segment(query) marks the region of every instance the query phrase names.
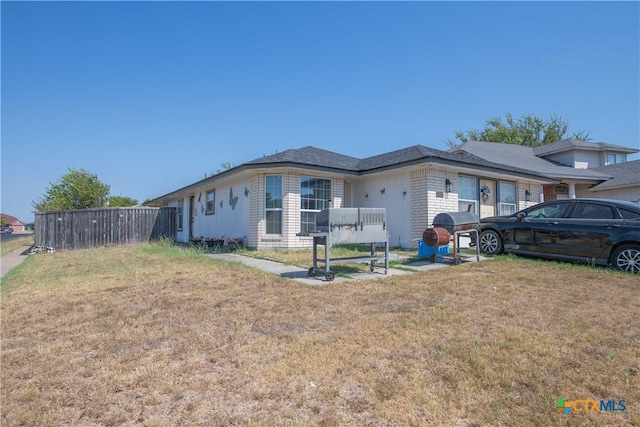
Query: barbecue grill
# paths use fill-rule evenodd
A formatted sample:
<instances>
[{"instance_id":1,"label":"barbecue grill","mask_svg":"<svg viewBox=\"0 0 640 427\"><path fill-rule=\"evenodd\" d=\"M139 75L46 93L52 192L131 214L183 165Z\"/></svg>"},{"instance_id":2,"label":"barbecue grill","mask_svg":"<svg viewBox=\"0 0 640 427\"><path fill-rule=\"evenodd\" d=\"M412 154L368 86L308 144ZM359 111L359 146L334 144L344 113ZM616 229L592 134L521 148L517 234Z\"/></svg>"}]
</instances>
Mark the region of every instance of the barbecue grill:
<instances>
[{"instance_id":1,"label":"barbecue grill","mask_svg":"<svg viewBox=\"0 0 640 427\"><path fill-rule=\"evenodd\" d=\"M423 233L423 243L431 247L447 245L453 240L453 252L450 256L456 265L462 262L462 258L459 254L460 240L460 236L475 237L478 242L478 230L479 222L477 216L470 212L463 211L461 212L445 212L437 214L434 218L433 223L433 227L426 229ZM480 257L478 245L476 245L476 257L478 261ZM435 251L431 257L431 261L435 262L437 258ZM445 255L441 258L450 257Z\"/></svg>"},{"instance_id":2,"label":"barbecue grill","mask_svg":"<svg viewBox=\"0 0 640 427\"><path fill-rule=\"evenodd\" d=\"M331 281L335 280L335 273L330 270L330 263L368 261L372 273L377 262L384 261L384 270L386 275L388 268L389 253L388 238L388 232L386 226L386 208L331 208L320 211L316 216L315 230L304 233L298 233L297 236L307 236L313 238L313 265L308 271L309 276L316 276L319 270L318 268L317 245L325 245L324 269L326 281ZM371 249L370 256L330 259L330 246L343 244L370 244ZM379 243L384 243L384 256L377 256L376 250Z\"/></svg>"},{"instance_id":3,"label":"barbecue grill","mask_svg":"<svg viewBox=\"0 0 640 427\"><path fill-rule=\"evenodd\" d=\"M462 231L477 228L479 222L477 216L470 212L463 211L459 212L445 212L437 214L434 218L433 223L433 227L438 227L445 228L448 232L452 234L456 231Z\"/></svg>"}]
</instances>

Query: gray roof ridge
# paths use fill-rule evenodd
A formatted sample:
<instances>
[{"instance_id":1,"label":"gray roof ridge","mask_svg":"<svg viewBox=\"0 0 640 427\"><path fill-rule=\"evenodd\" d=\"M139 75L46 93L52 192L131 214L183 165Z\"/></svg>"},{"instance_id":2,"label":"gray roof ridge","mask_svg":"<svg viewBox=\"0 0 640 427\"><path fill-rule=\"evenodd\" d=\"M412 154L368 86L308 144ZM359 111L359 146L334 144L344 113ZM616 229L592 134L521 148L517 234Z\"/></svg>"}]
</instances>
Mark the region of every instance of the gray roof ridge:
<instances>
[{"instance_id":1,"label":"gray roof ridge","mask_svg":"<svg viewBox=\"0 0 640 427\"><path fill-rule=\"evenodd\" d=\"M539 157L556 153L567 151L574 149L578 149L594 151L599 151L603 149L609 149L627 153L636 153L640 151L632 148L604 142L596 142L586 141L574 138L566 138L552 143L539 146L533 148L534 154Z\"/></svg>"}]
</instances>

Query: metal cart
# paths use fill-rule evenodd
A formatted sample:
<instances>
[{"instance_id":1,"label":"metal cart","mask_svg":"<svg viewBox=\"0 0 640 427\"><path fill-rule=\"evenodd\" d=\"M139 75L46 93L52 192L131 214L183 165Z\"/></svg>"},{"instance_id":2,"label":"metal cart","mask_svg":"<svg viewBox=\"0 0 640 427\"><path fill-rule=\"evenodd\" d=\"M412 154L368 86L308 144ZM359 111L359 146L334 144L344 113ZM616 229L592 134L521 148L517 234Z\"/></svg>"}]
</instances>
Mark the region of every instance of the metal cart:
<instances>
[{"instance_id":1,"label":"metal cart","mask_svg":"<svg viewBox=\"0 0 640 427\"><path fill-rule=\"evenodd\" d=\"M377 265L384 263L384 271L387 275L389 262L389 254L388 233L386 229L386 208L329 208L318 213L316 217L316 230L297 234L298 236L313 237L313 263L308 272L309 276L316 276L320 270L318 266L318 261L325 263L324 271L326 281L332 281L336 278L330 267L332 263L346 263L367 261L372 273ZM345 244L369 244L371 249L369 256L338 258L330 258L330 246ZM384 244L384 256L377 256L377 244ZM324 245L324 259L319 259L317 245Z\"/></svg>"}]
</instances>

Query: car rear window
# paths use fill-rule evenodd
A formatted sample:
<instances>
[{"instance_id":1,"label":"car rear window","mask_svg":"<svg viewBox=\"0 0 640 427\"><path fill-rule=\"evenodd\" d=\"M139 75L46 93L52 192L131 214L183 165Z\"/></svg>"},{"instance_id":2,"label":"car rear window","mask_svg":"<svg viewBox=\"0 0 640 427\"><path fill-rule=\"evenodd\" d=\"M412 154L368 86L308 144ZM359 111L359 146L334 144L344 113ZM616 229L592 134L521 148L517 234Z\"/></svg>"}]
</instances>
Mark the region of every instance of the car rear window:
<instances>
[{"instance_id":1,"label":"car rear window","mask_svg":"<svg viewBox=\"0 0 640 427\"><path fill-rule=\"evenodd\" d=\"M628 220L639 220L640 218L640 213L627 209L622 208L618 208L619 211L623 219Z\"/></svg>"},{"instance_id":2,"label":"car rear window","mask_svg":"<svg viewBox=\"0 0 640 427\"><path fill-rule=\"evenodd\" d=\"M613 208L610 206L595 203L581 202L576 206L571 218L580 219L619 219Z\"/></svg>"}]
</instances>

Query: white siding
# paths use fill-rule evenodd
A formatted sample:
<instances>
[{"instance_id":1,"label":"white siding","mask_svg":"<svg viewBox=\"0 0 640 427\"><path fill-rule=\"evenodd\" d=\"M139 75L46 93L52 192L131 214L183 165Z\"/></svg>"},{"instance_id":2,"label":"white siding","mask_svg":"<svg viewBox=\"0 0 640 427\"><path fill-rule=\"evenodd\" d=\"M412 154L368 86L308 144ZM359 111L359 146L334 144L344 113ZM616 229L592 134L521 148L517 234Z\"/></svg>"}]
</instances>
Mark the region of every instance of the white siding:
<instances>
[{"instance_id":1,"label":"white siding","mask_svg":"<svg viewBox=\"0 0 640 427\"><path fill-rule=\"evenodd\" d=\"M601 153L597 151L587 151L573 150L567 152L559 153L546 156L544 158L555 161L567 166L575 168L578 165L587 164L588 168L592 168L601 166Z\"/></svg>"},{"instance_id":2,"label":"white siding","mask_svg":"<svg viewBox=\"0 0 640 427\"><path fill-rule=\"evenodd\" d=\"M368 175L355 181L353 185L353 195L354 207L386 208L387 229L389 234L389 246L394 247L398 246L411 247L411 223L412 201L411 180L408 169L404 168L396 171L383 172L376 175Z\"/></svg>"},{"instance_id":3,"label":"white siding","mask_svg":"<svg viewBox=\"0 0 640 427\"><path fill-rule=\"evenodd\" d=\"M517 203L516 210L518 211L534 205L539 203L541 199L542 191L542 186L538 184L522 181L517 183ZM530 201L526 201L526 191L530 191Z\"/></svg>"},{"instance_id":4,"label":"white siding","mask_svg":"<svg viewBox=\"0 0 640 427\"><path fill-rule=\"evenodd\" d=\"M576 186L576 197L583 198L589 198L612 199L630 201L636 202L640 201L640 186L630 186L630 187L614 189L598 191L589 191L587 186Z\"/></svg>"},{"instance_id":5,"label":"white siding","mask_svg":"<svg viewBox=\"0 0 640 427\"><path fill-rule=\"evenodd\" d=\"M206 189L194 195L194 225L193 236L204 238L210 237L227 238L235 238L242 237L248 240L246 245L250 245L249 232L249 215L250 211L249 200L250 193L248 180L237 180ZM215 188L215 214L206 214L206 193ZM235 199L235 207L232 205ZM187 209L186 215L190 214Z\"/></svg>"}]
</instances>

